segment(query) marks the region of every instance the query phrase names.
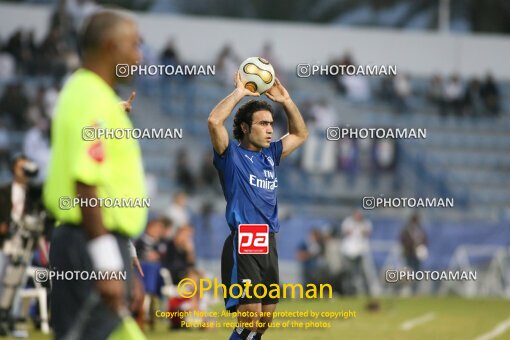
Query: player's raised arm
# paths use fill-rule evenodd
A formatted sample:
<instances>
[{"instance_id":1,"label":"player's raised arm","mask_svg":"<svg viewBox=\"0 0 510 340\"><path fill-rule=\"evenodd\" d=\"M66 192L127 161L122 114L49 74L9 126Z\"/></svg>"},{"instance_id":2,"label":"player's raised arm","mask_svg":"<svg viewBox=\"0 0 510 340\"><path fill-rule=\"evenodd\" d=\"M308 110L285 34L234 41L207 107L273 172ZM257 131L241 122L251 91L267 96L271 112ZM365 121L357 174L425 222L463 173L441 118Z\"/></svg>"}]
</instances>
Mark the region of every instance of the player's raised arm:
<instances>
[{"instance_id":1,"label":"player's raised arm","mask_svg":"<svg viewBox=\"0 0 510 340\"><path fill-rule=\"evenodd\" d=\"M228 146L229 136L224 124L225 121L231 113L239 101L246 95L253 96L259 96L259 94L252 92L245 88L239 77L239 73L235 72L235 90L221 101L211 112L208 121L208 127L212 144L215 150L218 154L222 155Z\"/></svg>"},{"instance_id":2,"label":"player's raised arm","mask_svg":"<svg viewBox=\"0 0 510 340\"><path fill-rule=\"evenodd\" d=\"M276 79L274 86L265 93L267 97L274 101L282 104L286 113L288 122L288 133L282 137L282 146L283 148L281 158L283 159L304 143L308 136L308 131L303 118L298 108L291 98L287 91L278 79Z\"/></svg>"}]
</instances>

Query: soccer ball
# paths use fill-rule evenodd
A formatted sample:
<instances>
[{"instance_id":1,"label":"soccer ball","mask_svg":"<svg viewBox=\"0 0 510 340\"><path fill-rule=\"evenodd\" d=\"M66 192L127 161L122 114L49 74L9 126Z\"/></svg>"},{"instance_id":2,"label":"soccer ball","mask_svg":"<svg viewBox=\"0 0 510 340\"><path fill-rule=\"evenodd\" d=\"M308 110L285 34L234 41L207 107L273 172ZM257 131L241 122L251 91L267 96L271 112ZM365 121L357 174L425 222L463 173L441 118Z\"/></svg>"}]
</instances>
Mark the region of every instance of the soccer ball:
<instances>
[{"instance_id":1,"label":"soccer ball","mask_svg":"<svg viewBox=\"0 0 510 340\"><path fill-rule=\"evenodd\" d=\"M251 57L242 62L239 68L240 79L244 85L248 90L262 94L268 90L273 86L275 79L275 73L272 65L268 61L263 58L259 57Z\"/></svg>"}]
</instances>

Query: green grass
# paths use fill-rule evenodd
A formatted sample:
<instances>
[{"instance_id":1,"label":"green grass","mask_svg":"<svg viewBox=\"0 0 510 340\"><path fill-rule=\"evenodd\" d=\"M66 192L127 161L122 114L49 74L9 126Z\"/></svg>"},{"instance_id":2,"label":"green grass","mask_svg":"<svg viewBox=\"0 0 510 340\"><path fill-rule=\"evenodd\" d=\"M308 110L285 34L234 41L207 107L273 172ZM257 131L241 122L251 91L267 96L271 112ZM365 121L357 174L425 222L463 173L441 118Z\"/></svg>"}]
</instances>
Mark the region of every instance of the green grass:
<instances>
[{"instance_id":1,"label":"green grass","mask_svg":"<svg viewBox=\"0 0 510 340\"><path fill-rule=\"evenodd\" d=\"M268 330L263 339L295 340L300 339L427 339L447 339L452 340L459 339L473 339L492 330L501 322L510 318L510 301L498 299L464 299L456 297L446 297L440 298L421 297L417 298L390 298L380 299L380 311L372 312L367 311L365 307L367 300L360 298L339 298L315 301L299 300L284 301L278 304L277 311L301 311L312 310L316 312L326 312L347 310L356 311L356 318L329 320L320 317L319 320L330 322L330 328L304 330L303 328L275 328ZM232 329L220 328L209 330L196 330L168 331L166 320L159 319L155 331L147 331L148 339L161 340L170 338L187 339L228 339ZM435 318L406 331L400 329L402 323L426 315L434 312ZM29 338L38 339L48 339L50 338L34 331ZM510 339L510 329L501 335L496 339ZM216 320L223 322L233 320L225 317ZM312 319L292 319L299 322L306 322ZM214 310L221 311L223 306L217 305ZM276 323L291 319L276 319Z\"/></svg>"}]
</instances>

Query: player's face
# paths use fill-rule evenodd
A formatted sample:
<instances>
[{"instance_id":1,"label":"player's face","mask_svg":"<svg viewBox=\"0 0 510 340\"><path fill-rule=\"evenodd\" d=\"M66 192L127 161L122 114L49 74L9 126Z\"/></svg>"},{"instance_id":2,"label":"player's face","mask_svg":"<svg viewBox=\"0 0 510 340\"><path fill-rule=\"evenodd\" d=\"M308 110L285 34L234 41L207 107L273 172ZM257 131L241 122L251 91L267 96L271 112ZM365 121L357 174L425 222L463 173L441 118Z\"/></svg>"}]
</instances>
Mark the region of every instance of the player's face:
<instances>
[{"instance_id":1,"label":"player's face","mask_svg":"<svg viewBox=\"0 0 510 340\"><path fill-rule=\"evenodd\" d=\"M261 111L258 111L253 114L252 119L251 131L248 135L249 142L253 145L258 148L268 148L270 144L273 132L273 118L271 112L265 110Z\"/></svg>"}]
</instances>

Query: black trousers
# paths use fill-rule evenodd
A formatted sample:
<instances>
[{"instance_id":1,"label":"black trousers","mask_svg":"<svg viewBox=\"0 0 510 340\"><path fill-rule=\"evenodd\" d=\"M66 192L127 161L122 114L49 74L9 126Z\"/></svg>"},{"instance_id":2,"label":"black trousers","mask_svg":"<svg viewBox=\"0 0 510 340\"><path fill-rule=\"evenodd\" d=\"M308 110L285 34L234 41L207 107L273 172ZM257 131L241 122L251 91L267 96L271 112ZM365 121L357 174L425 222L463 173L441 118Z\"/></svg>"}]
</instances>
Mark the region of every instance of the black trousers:
<instances>
[{"instance_id":1,"label":"black trousers","mask_svg":"<svg viewBox=\"0 0 510 340\"><path fill-rule=\"evenodd\" d=\"M279 302L279 298L272 298L268 295L261 299L255 297L253 287L259 284L265 285L268 293L271 289L271 284L275 284L279 285L279 276L278 257L275 233L269 233L269 250L268 254L239 254L237 247L237 233L233 233L227 237L223 248L221 261L222 283L224 283L229 291L232 284L240 284L242 287L247 279L253 285L248 295L237 298L227 295L225 302L226 309L232 312L236 310L238 304L262 303L264 305L271 304L275 304ZM232 293L236 296L240 293L236 291ZM264 293L258 291L259 296ZM251 298L246 297L251 295Z\"/></svg>"},{"instance_id":2,"label":"black trousers","mask_svg":"<svg viewBox=\"0 0 510 340\"><path fill-rule=\"evenodd\" d=\"M53 279L50 297L51 321L55 339L64 339L69 336L69 332L73 333L72 339L105 340L121 322L120 316L102 302L96 289L96 281L75 279L71 280L59 279ZM51 270L62 272L68 271L93 272L92 264L86 248L88 238L82 226L64 224L57 227L52 234L49 257ZM123 260L127 278L125 282L126 302L128 302L132 284L132 275L128 245L129 239L124 236L113 234L117 239Z\"/></svg>"}]
</instances>

